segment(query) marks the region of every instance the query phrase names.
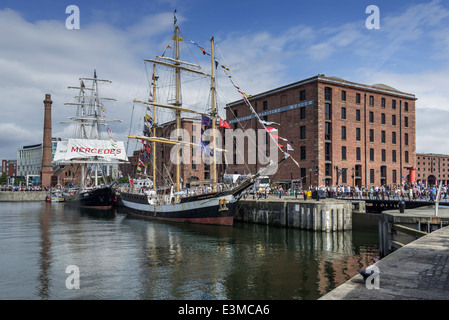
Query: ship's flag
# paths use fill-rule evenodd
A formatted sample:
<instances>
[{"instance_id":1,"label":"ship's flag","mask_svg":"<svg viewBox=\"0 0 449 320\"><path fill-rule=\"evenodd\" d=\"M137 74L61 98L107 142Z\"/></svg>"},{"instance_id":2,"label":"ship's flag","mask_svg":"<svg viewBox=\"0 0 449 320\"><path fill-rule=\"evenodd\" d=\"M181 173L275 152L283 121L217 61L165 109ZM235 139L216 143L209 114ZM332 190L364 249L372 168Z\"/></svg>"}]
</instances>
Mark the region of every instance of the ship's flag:
<instances>
[{"instance_id":1,"label":"ship's flag","mask_svg":"<svg viewBox=\"0 0 449 320\"><path fill-rule=\"evenodd\" d=\"M276 128L270 127L266 127L266 130L269 132L277 132L278 130Z\"/></svg>"},{"instance_id":2,"label":"ship's flag","mask_svg":"<svg viewBox=\"0 0 449 320\"><path fill-rule=\"evenodd\" d=\"M204 115L202 115L202 118L201 125L206 125L204 126L212 127L212 119Z\"/></svg>"},{"instance_id":3,"label":"ship's flag","mask_svg":"<svg viewBox=\"0 0 449 320\"><path fill-rule=\"evenodd\" d=\"M144 135L151 135L151 130L153 127L154 123L152 117L148 115L145 115L144 120L144 127L143 129Z\"/></svg>"},{"instance_id":4,"label":"ship's flag","mask_svg":"<svg viewBox=\"0 0 449 320\"><path fill-rule=\"evenodd\" d=\"M169 45L168 45L166 50L164 50L163 54L162 52L162 56L163 58L165 54L167 49L171 49L173 48Z\"/></svg>"},{"instance_id":5,"label":"ship's flag","mask_svg":"<svg viewBox=\"0 0 449 320\"><path fill-rule=\"evenodd\" d=\"M201 135L202 143L203 141L204 145L208 145L210 142L210 131L206 129L205 131L202 127L201 129Z\"/></svg>"},{"instance_id":6,"label":"ship's flag","mask_svg":"<svg viewBox=\"0 0 449 320\"><path fill-rule=\"evenodd\" d=\"M145 123L151 128L153 127L154 123L154 122L151 116L147 114L144 119L145 119Z\"/></svg>"},{"instance_id":7,"label":"ship's flag","mask_svg":"<svg viewBox=\"0 0 449 320\"><path fill-rule=\"evenodd\" d=\"M223 121L220 117L219 122L219 127L223 127L226 128L231 129L231 128L229 124L229 123L224 120Z\"/></svg>"},{"instance_id":8,"label":"ship's flag","mask_svg":"<svg viewBox=\"0 0 449 320\"><path fill-rule=\"evenodd\" d=\"M200 151L205 153L211 156L213 156L213 151L210 147L210 146L205 143L204 143L202 139L200 139L199 144L199 149Z\"/></svg>"},{"instance_id":9,"label":"ship's flag","mask_svg":"<svg viewBox=\"0 0 449 320\"><path fill-rule=\"evenodd\" d=\"M285 148L283 145L279 144L277 145L281 148Z\"/></svg>"},{"instance_id":10,"label":"ship's flag","mask_svg":"<svg viewBox=\"0 0 449 320\"><path fill-rule=\"evenodd\" d=\"M138 163L138 164L143 166L146 167L146 166L139 158Z\"/></svg>"},{"instance_id":11,"label":"ship's flag","mask_svg":"<svg viewBox=\"0 0 449 320\"><path fill-rule=\"evenodd\" d=\"M279 123L264 121L265 120L261 120L259 121L265 125L271 125L275 124L276 125L281 125Z\"/></svg>"},{"instance_id":12,"label":"ship's flag","mask_svg":"<svg viewBox=\"0 0 449 320\"><path fill-rule=\"evenodd\" d=\"M287 151L294 151L294 150L290 144L287 144Z\"/></svg>"},{"instance_id":13,"label":"ship's flag","mask_svg":"<svg viewBox=\"0 0 449 320\"><path fill-rule=\"evenodd\" d=\"M278 136L273 134L269 134L275 139L280 139L287 142L294 143L288 139L281 137Z\"/></svg>"},{"instance_id":14,"label":"ship's flag","mask_svg":"<svg viewBox=\"0 0 449 320\"><path fill-rule=\"evenodd\" d=\"M150 153L151 153L151 149L149 145L143 144L142 149L142 150L147 152Z\"/></svg>"},{"instance_id":15,"label":"ship's flag","mask_svg":"<svg viewBox=\"0 0 449 320\"><path fill-rule=\"evenodd\" d=\"M141 157L145 158L149 159L150 158L149 156L151 152L152 151L150 151L145 147L147 146L143 146L142 151L141 149L140 156L143 156Z\"/></svg>"},{"instance_id":16,"label":"ship's flag","mask_svg":"<svg viewBox=\"0 0 449 320\"><path fill-rule=\"evenodd\" d=\"M204 115L202 115L201 126L201 138L200 143L204 144L205 146L209 144L210 140L210 132L207 130L212 127L212 119Z\"/></svg>"}]
</instances>

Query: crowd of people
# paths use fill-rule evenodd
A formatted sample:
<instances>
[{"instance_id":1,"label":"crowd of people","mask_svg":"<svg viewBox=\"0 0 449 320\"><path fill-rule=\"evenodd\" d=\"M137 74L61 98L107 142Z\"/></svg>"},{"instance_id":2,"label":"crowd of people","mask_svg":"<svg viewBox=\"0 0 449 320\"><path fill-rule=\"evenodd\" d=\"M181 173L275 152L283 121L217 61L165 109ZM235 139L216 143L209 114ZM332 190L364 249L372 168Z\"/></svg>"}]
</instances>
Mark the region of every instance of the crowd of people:
<instances>
[{"instance_id":1,"label":"crowd of people","mask_svg":"<svg viewBox=\"0 0 449 320\"><path fill-rule=\"evenodd\" d=\"M53 188L50 187L34 186L14 186L8 185L10 186L5 185L1 185L3 186L0 186L0 191L49 191Z\"/></svg>"},{"instance_id":2,"label":"crowd of people","mask_svg":"<svg viewBox=\"0 0 449 320\"><path fill-rule=\"evenodd\" d=\"M375 199L390 200L399 199L412 201L415 200L426 200L433 201L436 199L438 192L438 186L426 186L420 183L414 183L409 185L410 184L387 186L378 186L360 187L356 186L352 187L348 186L328 187L322 188L328 197L363 199ZM447 199L447 195L448 189L445 185L441 187L440 195L440 199Z\"/></svg>"},{"instance_id":3,"label":"crowd of people","mask_svg":"<svg viewBox=\"0 0 449 320\"><path fill-rule=\"evenodd\" d=\"M321 192L327 198L377 199L388 200L418 200L435 201L438 193L438 186L427 186L421 183L406 184L402 185L397 185L387 186L389 185L361 187L345 185L335 186L322 186L318 188ZM304 190L300 188L285 188L281 186L273 186L269 188L260 188L253 191L254 197L261 198L266 198L271 195L281 198L285 196L308 199L312 197L312 193L318 189L314 186ZM442 185L440 193L440 199L448 199L448 193L449 189L446 185Z\"/></svg>"},{"instance_id":4,"label":"crowd of people","mask_svg":"<svg viewBox=\"0 0 449 320\"><path fill-rule=\"evenodd\" d=\"M388 185L363 187L345 185L335 186L322 186L318 188L326 198L365 199L400 200L418 200L435 201L438 193L438 186L427 186L421 183L406 184L389 186ZM285 196L307 199L312 198L312 192L316 191L317 187L311 187L304 190L300 188L285 188L282 186L272 186L269 188L258 188L246 193L245 197L252 194L259 199L269 196L275 196L281 198ZM11 186L1 185L0 191L50 191L55 188L37 186ZM448 195L449 189L446 185L442 185L440 193L440 199L448 199ZM206 190L200 190L203 192Z\"/></svg>"}]
</instances>

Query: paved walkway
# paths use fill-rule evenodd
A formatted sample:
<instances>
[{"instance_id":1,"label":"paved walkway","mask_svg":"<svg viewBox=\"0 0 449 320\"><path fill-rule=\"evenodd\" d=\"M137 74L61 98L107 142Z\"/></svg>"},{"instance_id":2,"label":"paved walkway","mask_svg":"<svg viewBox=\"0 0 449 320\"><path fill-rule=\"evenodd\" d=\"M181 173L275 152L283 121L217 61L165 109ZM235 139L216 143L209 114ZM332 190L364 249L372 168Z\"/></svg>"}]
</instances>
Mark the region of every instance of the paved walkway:
<instances>
[{"instance_id":1,"label":"paved walkway","mask_svg":"<svg viewBox=\"0 0 449 320\"><path fill-rule=\"evenodd\" d=\"M373 288L369 289L363 282L363 276L357 275L342 285L320 298L320 300L449 300L449 227L445 227L408 244L380 260L374 265L378 267L380 273L378 284L378 289Z\"/></svg>"}]
</instances>

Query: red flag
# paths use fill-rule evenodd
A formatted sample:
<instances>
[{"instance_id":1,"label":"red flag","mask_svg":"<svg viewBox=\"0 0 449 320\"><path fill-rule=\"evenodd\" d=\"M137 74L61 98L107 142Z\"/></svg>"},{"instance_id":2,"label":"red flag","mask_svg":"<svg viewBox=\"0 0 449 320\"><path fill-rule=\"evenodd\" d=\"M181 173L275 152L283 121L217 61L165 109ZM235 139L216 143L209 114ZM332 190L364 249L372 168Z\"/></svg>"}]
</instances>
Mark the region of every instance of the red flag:
<instances>
[{"instance_id":1,"label":"red flag","mask_svg":"<svg viewBox=\"0 0 449 320\"><path fill-rule=\"evenodd\" d=\"M283 145L279 144L277 145L281 148L285 148Z\"/></svg>"},{"instance_id":2,"label":"red flag","mask_svg":"<svg viewBox=\"0 0 449 320\"><path fill-rule=\"evenodd\" d=\"M266 130L269 132L274 132L279 131L275 128L271 127L266 127Z\"/></svg>"},{"instance_id":3,"label":"red flag","mask_svg":"<svg viewBox=\"0 0 449 320\"><path fill-rule=\"evenodd\" d=\"M223 127L226 128L231 129L230 125L224 120L223 121L220 117L219 122L219 127Z\"/></svg>"}]
</instances>

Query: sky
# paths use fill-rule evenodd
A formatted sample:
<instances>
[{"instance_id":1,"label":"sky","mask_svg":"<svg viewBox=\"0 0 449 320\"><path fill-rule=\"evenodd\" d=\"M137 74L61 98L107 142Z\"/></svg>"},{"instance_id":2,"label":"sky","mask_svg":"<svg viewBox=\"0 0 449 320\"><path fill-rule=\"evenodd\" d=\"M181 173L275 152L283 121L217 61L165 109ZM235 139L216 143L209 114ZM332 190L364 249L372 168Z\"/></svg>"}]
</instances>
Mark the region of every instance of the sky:
<instances>
[{"instance_id":1,"label":"sky","mask_svg":"<svg viewBox=\"0 0 449 320\"><path fill-rule=\"evenodd\" d=\"M53 137L70 138L73 134L70 127L59 123L74 115L74 108L63 104L74 101L75 93L66 87L79 85L79 77L91 77L96 68L98 77L112 80L102 90L101 95L118 99L105 107L108 118L122 119L120 124L111 124L113 139L126 141L129 133L137 133L133 123L140 111L136 110L134 99L144 100L149 91L148 66L142 61L161 54L171 44L174 10L183 36L207 49L212 35L217 46L217 59L231 69L233 78L247 94L256 94L320 74L339 77L351 81L370 85L383 83L416 96L416 152L449 154L448 142L449 128L449 2L434 0L381 0L318 0L314 1L296 0L238 0L219 1L211 0L127 0L66 1L46 0L29 1L19 0L0 0L0 116L0 159L17 159L17 150L24 146L41 143L43 134L43 101L47 92L53 97L52 114ZM222 72L217 75L220 99L219 114L223 117L225 104L242 98ZM73 12L65 13L69 4L79 7L79 29L68 29L65 22ZM372 11L366 12L369 5L375 5L379 10L379 29L367 28L366 21L371 22ZM196 48L190 46L190 52L202 65L210 63ZM195 93L186 92L183 101L194 106Z\"/></svg>"}]
</instances>

